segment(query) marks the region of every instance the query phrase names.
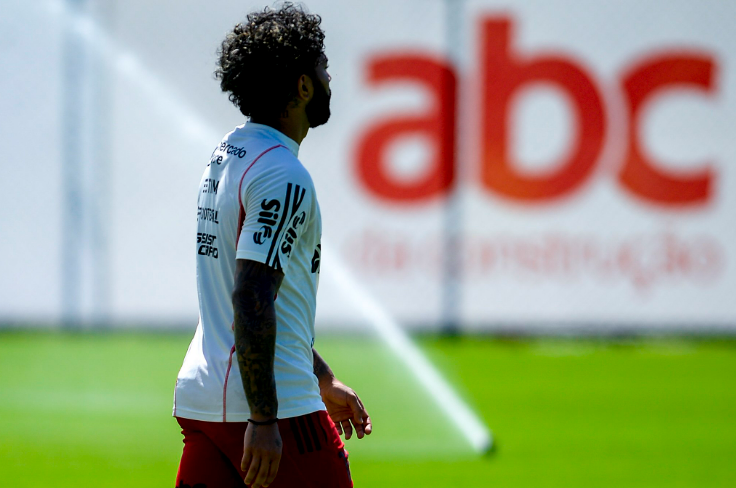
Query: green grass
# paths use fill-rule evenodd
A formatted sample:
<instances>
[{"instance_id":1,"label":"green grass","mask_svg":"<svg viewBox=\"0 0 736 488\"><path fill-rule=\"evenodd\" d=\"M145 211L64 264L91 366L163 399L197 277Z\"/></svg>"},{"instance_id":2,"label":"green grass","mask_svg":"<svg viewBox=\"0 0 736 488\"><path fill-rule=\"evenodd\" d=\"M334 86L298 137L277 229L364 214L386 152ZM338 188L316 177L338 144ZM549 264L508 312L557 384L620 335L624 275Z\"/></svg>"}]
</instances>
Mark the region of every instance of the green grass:
<instances>
[{"instance_id":1,"label":"green grass","mask_svg":"<svg viewBox=\"0 0 736 488\"><path fill-rule=\"evenodd\" d=\"M452 340L425 338L419 341L425 352L493 430L499 447L491 457L476 456L396 358L378 342L361 338L318 338L317 346L339 377L359 391L373 418L376 430L368 439L347 441L356 488L425 487L736 487L736 341L635 341L627 343L550 340L508 341L467 338ZM172 487L182 443L177 425L170 415L173 383L189 340L189 335L18 333L0 333L0 470L4 487Z\"/></svg>"}]
</instances>

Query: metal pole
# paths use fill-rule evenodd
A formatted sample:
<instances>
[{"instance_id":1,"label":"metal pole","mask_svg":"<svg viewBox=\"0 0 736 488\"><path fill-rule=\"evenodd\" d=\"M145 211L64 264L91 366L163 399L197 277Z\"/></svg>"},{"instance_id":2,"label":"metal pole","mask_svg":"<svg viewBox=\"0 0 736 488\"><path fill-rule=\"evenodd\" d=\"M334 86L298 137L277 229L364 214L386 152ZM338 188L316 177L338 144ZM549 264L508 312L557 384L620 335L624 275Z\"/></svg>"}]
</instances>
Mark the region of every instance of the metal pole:
<instances>
[{"instance_id":1,"label":"metal pole","mask_svg":"<svg viewBox=\"0 0 736 488\"><path fill-rule=\"evenodd\" d=\"M442 296L442 332L447 335L456 335L460 332L462 289L462 243L461 234L463 229L462 214L462 208L458 184L460 173L460 165L457 159L458 152L455 147L454 152L455 167L454 172L455 176L453 186L449 192L444 211L444 237L443 254L444 258ZM445 8L445 27L446 54L450 66L459 74L462 46L460 38L462 30L463 14L463 0L444 0ZM455 121L459 120L458 114L459 110L456 107ZM461 141L455 136L456 146ZM460 106L458 97L456 106ZM457 137L457 121L455 127Z\"/></svg>"},{"instance_id":2,"label":"metal pole","mask_svg":"<svg viewBox=\"0 0 736 488\"><path fill-rule=\"evenodd\" d=\"M81 319L81 271L83 251L83 184L81 174L82 167L81 160L83 129L83 76L85 64L84 44L75 31L73 16L79 13L85 0L65 0L69 15L65 16L65 24L63 60L63 85L61 115L62 130L62 168L63 202L62 207L61 274L60 278L62 325L67 328L77 327Z\"/></svg>"},{"instance_id":3,"label":"metal pole","mask_svg":"<svg viewBox=\"0 0 736 488\"><path fill-rule=\"evenodd\" d=\"M90 99L88 115L89 119L90 167L91 176L90 180L88 213L90 234L89 239L92 271L91 276L91 303L92 320L95 325L107 325L110 320L110 262L107 217L110 211L110 179L111 163L109 150L110 144L109 120L110 96L109 85L110 81L106 67L98 52L90 58ZM97 23L104 28L114 17L114 2L96 2L96 9L91 15L97 16Z\"/></svg>"}]
</instances>

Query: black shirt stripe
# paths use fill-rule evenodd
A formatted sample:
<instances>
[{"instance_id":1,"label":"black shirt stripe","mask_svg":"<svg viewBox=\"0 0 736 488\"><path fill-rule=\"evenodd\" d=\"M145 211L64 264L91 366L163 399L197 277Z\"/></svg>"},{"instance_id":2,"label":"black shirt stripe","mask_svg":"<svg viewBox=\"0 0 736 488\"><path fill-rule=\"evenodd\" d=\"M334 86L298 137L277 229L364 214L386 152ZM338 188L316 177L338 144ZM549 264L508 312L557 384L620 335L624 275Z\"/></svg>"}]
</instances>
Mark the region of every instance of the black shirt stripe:
<instances>
[{"instance_id":1,"label":"black shirt stripe","mask_svg":"<svg viewBox=\"0 0 736 488\"><path fill-rule=\"evenodd\" d=\"M313 444L306 427L305 423L304 416L296 417L299 424L301 433L304 437L307 452L313 452L314 448Z\"/></svg>"},{"instance_id":2,"label":"black shirt stripe","mask_svg":"<svg viewBox=\"0 0 736 488\"><path fill-rule=\"evenodd\" d=\"M315 449L320 452L321 448L321 445L313 421L313 415L318 415L313 413L306 416L306 422L308 426L313 440L315 444Z\"/></svg>"},{"instance_id":3,"label":"black shirt stripe","mask_svg":"<svg viewBox=\"0 0 736 488\"><path fill-rule=\"evenodd\" d=\"M305 454L304 446L297 424L294 418L289 419L290 426L292 431L298 448L299 454Z\"/></svg>"},{"instance_id":4,"label":"black shirt stripe","mask_svg":"<svg viewBox=\"0 0 736 488\"><path fill-rule=\"evenodd\" d=\"M284 210L281 219L277 228L273 236L270 248L267 256L266 263L267 265L271 266L271 260L274 249L276 248L279 241L280 233L285 223L291 214L290 202L292 193L292 184L288 182L287 188L286 195L284 203ZM277 254L279 249L276 249Z\"/></svg>"}]
</instances>

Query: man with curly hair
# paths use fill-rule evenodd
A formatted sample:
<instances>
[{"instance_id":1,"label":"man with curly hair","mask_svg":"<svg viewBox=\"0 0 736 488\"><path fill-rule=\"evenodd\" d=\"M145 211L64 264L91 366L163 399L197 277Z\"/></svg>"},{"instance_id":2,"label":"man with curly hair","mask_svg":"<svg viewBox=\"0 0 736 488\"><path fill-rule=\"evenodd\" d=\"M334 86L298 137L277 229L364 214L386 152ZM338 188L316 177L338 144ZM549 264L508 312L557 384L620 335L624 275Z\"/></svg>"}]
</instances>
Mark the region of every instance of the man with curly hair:
<instances>
[{"instance_id":1,"label":"man with curly hair","mask_svg":"<svg viewBox=\"0 0 736 488\"><path fill-rule=\"evenodd\" d=\"M184 447L177 477L177 487L220 488L241 486L283 488L289 487L342 488L352 487L347 454L339 434L349 439L354 431L359 439L372 431L370 418L356 393L339 381L313 347L316 294L320 268L321 217L313 182L297 157L299 146L310 128L325 124L330 116L330 84L320 17L288 3L276 10L269 8L249 15L228 34L221 47L216 75L229 98L249 120L226 135L214 151L204 173L198 193L198 225L196 251L200 320L176 382L173 413L182 428Z\"/></svg>"}]
</instances>

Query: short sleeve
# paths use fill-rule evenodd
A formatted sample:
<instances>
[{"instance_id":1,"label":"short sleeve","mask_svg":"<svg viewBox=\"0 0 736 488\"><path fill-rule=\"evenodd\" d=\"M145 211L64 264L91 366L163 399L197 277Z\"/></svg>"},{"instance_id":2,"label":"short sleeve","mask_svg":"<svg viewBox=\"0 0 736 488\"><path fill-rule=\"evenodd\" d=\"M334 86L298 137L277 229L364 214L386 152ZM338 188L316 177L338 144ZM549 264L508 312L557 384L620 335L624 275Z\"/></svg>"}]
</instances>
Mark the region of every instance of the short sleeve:
<instances>
[{"instance_id":1,"label":"short sleeve","mask_svg":"<svg viewBox=\"0 0 736 488\"><path fill-rule=\"evenodd\" d=\"M238 240L236 255L236 259L247 259L263 263L285 273L300 237L307 229L311 217L310 212L314 198L314 188L307 172L301 168L294 171L280 170L260 175L248 184L247 188L240 190L241 207L245 214Z\"/></svg>"}]
</instances>

